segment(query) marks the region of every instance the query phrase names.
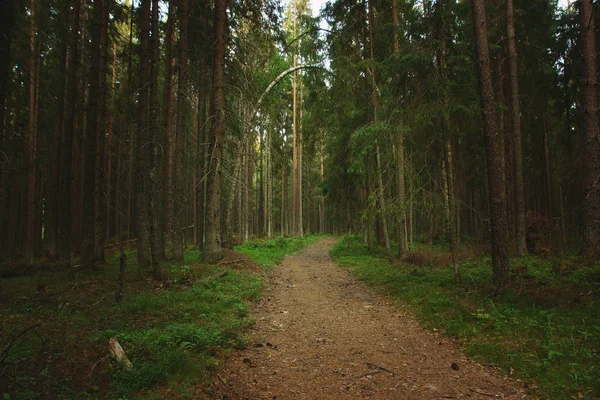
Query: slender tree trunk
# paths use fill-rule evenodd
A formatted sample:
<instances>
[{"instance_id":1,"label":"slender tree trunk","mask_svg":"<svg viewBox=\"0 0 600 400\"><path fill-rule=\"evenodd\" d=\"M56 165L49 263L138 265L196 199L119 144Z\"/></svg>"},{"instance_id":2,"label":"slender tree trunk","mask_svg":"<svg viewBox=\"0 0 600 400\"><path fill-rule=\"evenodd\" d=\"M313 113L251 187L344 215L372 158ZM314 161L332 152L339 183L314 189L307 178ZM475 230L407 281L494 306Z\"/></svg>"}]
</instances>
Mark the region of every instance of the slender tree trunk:
<instances>
[{"instance_id":1,"label":"slender tree trunk","mask_svg":"<svg viewBox=\"0 0 600 400\"><path fill-rule=\"evenodd\" d=\"M493 91L487 34L487 25L484 4L484 0L472 0L473 23L476 47L476 55L482 113L484 124L487 164L491 226L492 256L493 278L495 285L501 290L509 286L510 282L508 248L508 230L505 203L505 194L502 179L502 164L499 137Z\"/></svg>"},{"instance_id":2,"label":"slender tree trunk","mask_svg":"<svg viewBox=\"0 0 600 400\"><path fill-rule=\"evenodd\" d=\"M592 0L582 0L580 4L580 23L583 60L583 138L585 150L583 154L585 169L585 194L583 207L584 211L584 232L582 254L591 260L597 260L600 256L600 137L598 123L597 69L595 39L594 7Z\"/></svg>"},{"instance_id":3,"label":"slender tree trunk","mask_svg":"<svg viewBox=\"0 0 600 400\"><path fill-rule=\"evenodd\" d=\"M320 234L325 234L326 230L325 223L325 197L324 193L320 193L320 205L319 226L319 230ZM322 130L321 132L322 136L321 141L320 167L320 177L322 189L323 189L324 182L325 164L324 160L325 156L325 143L324 134Z\"/></svg>"},{"instance_id":4,"label":"slender tree trunk","mask_svg":"<svg viewBox=\"0 0 600 400\"><path fill-rule=\"evenodd\" d=\"M385 249L387 258L391 257L391 248L387 226L386 207L382 174L382 167L379 137L376 140L376 162L377 184L377 194L380 211ZM373 121L376 125L379 121L379 101L377 91L375 72L375 68L371 68L372 91L373 113ZM368 7L369 30L370 46L370 54L373 63L374 61L374 20L372 0L368 0Z\"/></svg>"},{"instance_id":5,"label":"slender tree trunk","mask_svg":"<svg viewBox=\"0 0 600 400\"><path fill-rule=\"evenodd\" d=\"M30 0L30 21L29 44L30 52L28 78L29 97L28 146L28 169L27 226L27 231L24 255L25 261L29 266L33 264L35 256L36 233L35 229L36 215L36 186L37 170L36 166L37 160L37 111L36 92L37 88L36 81L37 66L39 59L36 36L37 32L37 26L36 19L37 17L35 0Z\"/></svg>"},{"instance_id":6,"label":"slender tree trunk","mask_svg":"<svg viewBox=\"0 0 600 400\"><path fill-rule=\"evenodd\" d=\"M65 97L67 53L69 36L68 29L68 12L69 8L66 5L63 10L65 18L64 23L67 25L61 27L61 39L60 43L58 72L57 107L56 117L54 129L54 137L51 162L49 166L47 211L45 229L45 248L48 255L52 260L58 256L59 213L58 215L60 190L59 186L60 182L60 172L59 165L61 158L61 140L63 135L65 111Z\"/></svg>"},{"instance_id":7,"label":"slender tree trunk","mask_svg":"<svg viewBox=\"0 0 600 400\"><path fill-rule=\"evenodd\" d=\"M96 183L97 179L96 171L97 165L96 161L99 141L99 119L98 110L101 104L100 98L101 85L100 80L102 13L102 0L94 0L92 15L91 42L91 53L89 83L88 103L86 119L85 152L83 180L82 250L81 255L81 262L84 267L91 268L96 266L96 219L97 207L96 196L98 196Z\"/></svg>"},{"instance_id":8,"label":"slender tree trunk","mask_svg":"<svg viewBox=\"0 0 600 400\"><path fill-rule=\"evenodd\" d=\"M187 160L185 148L188 141L187 133L189 92L188 71L188 34L189 12L189 0L182 0L179 4L180 28L179 59L179 85L177 101L177 125L174 161L173 220L173 259L178 262L183 261L184 255L184 246L186 211L187 202L186 193L186 178Z\"/></svg>"},{"instance_id":9,"label":"slender tree trunk","mask_svg":"<svg viewBox=\"0 0 600 400\"><path fill-rule=\"evenodd\" d=\"M172 242L173 224L173 150L174 140L172 127L173 121L173 97L174 75L173 71L174 67L173 44L174 40L175 13L174 8L175 0L168 0L168 16L165 43L166 60L165 71L165 81L163 111L163 127L166 138L166 177L165 181L166 207L165 221L166 239L168 242Z\"/></svg>"},{"instance_id":10,"label":"slender tree trunk","mask_svg":"<svg viewBox=\"0 0 600 400\"><path fill-rule=\"evenodd\" d=\"M517 251L518 255L522 256L527 253L526 240L525 204L524 195L523 170L522 141L520 118L520 111L516 45L514 27L514 15L513 0L506 0L508 48L510 83L511 113L511 124L512 128L515 177L515 185L514 189L516 206L516 219L517 233L516 237Z\"/></svg>"},{"instance_id":11,"label":"slender tree trunk","mask_svg":"<svg viewBox=\"0 0 600 400\"><path fill-rule=\"evenodd\" d=\"M106 92L108 108L107 132L106 145L106 174L105 181L107 196L105 207L106 224L105 229L105 242L111 238L111 228L113 228L112 220L113 222L112 214L117 215L119 210L113 204L113 188L112 184L114 147L114 97L113 93L116 81L117 55L117 48L116 43L113 43L112 49L111 72L110 86ZM115 195L119 196L118 188ZM115 176L119 175L117 170ZM116 156L119 157L118 151Z\"/></svg>"},{"instance_id":12,"label":"slender tree trunk","mask_svg":"<svg viewBox=\"0 0 600 400\"><path fill-rule=\"evenodd\" d=\"M9 84L11 72L11 51L13 19L13 0L0 0L0 24L3 28L3 32L0 36L0 151L5 151L6 123L6 111L8 107L9 89ZM8 218L6 210L7 195L11 190L10 186L7 188L7 173L3 163L0 163L0 231L6 232ZM7 244L7 238L0 240L0 259L4 258L6 250L10 248Z\"/></svg>"},{"instance_id":13,"label":"slender tree trunk","mask_svg":"<svg viewBox=\"0 0 600 400\"><path fill-rule=\"evenodd\" d=\"M210 160L210 169L208 174L206 224L206 242L203 260L208 263L214 263L221 259L223 255L221 244L221 229L220 224L221 214L220 203L221 169L223 146L225 131L225 99L223 87L224 83L224 68L226 49L227 23L227 0L215 0L215 45L213 69L213 80L211 108L211 126L212 150Z\"/></svg>"},{"instance_id":14,"label":"slender tree trunk","mask_svg":"<svg viewBox=\"0 0 600 400\"><path fill-rule=\"evenodd\" d=\"M302 202L301 193L301 178L300 171L301 167L300 152L301 146L300 129L298 129L298 108L303 106L298 101L298 95L299 75L298 70L294 70L292 86L293 103L292 132L293 137L292 160L292 235L295 237L301 236L301 224L302 226L301 213ZM297 37L297 29L298 9L297 0L293 1L293 36ZM299 41L296 41L294 48L293 63L294 68L298 67L298 61Z\"/></svg>"},{"instance_id":15,"label":"slender tree trunk","mask_svg":"<svg viewBox=\"0 0 600 400\"><path fill-rule=\"evenodd\" d=\"M150 246L152 270L152 275L155 280L162 280L161 262L163 257L164 251L161 247L165 243L161 239L162 233L159 222L159 214L160 186L158 182L160 167L160 150L158 144L158 120L157 116L158 102L158 71L159 43L160 39L159 34L159 4L158 0L152 0L152 26L150 46L150 81L149 106L150 110L149 133L149 173L148 214L150 233Z\"/></svg>"},{"instance_id":16,"label":"slender tree trunk","mask_svg":"<svg viewBox=\"0 0 600 400\"><path fill-rule=\"evenodd\" d=\"M543 127L542 131L544 152L544 167L545 177L546 209L546 213L549 219L553 221L553 209L552 182L552 178L551 163L550 159L548 131L547 120L547 116L544 110L542 119Z\"/></svg>"},{"instance_id":17,"label":"slender tree trunk","mask_svg":"<svg viewBox=\"0 0 600 400\"><path fill-rule=\"evenodd\" d=\"M396 163L397 196L398 218L398 258L402 258L408 249L407 230L406 203L405 169L404 150L404 137L402 129L396 129L395 155ZM398 9L397 0L392 0L392 12L394 28L394 53L400 54L399 41L399 30Z\"/></svg>"},{"instance_id":18,"label":"slender tree trunk","mask_svg":"<svg viewBox=\"0 0 600 400\"><path fill-rule=\"evenodd\" d=\"M77 74L78 44L81 0L74 0L71 22L71 29L69 43L69 51L67 63L67 85L65 107L66 105L65 120L65 128L61 143L59 206L59 259L62 265L66 265L70 264L71 260L72 210L73 192L73 170L72 166L73 160L73 143L75 128L75 106L77 90Z\"/></svg>"},{"instance_id":19,"label":"slender tree trunk","mask_svg":"<svg viewBox=\"0 0 600 400\"><path fill-rule=\"evenodd\" d=\"M108 186L105 185L108 172L105 168L106 166L106 160L110 158L106 140L107 132L107 103L106 94L107 90L106 86L108 41L109 5L107 0L103 0L100 27L99 77L98 84L98 106L97 129L97 141L95 173L95 222L96 226L95 231L95 257L97 262L105 263L104 250L106 235L106 223L108 219L106 212L106 207L109 203L108 190Z\"/></svg>"},{"instance_id":20,"label":"slender tree trunk","mask_svg":"<svg viewBox=\"0 0 600 400\"><path fill-rule=\"evenodd\" d=\"M149 159L150 155L149 130L149 103L150 79L149 75L150 45L150 0L141 0L140 9L140 49L139 80L138 121L136 147L137 154L136 167L135 196L135 218L137 238L137 255L138 267L143 270L149 267L151 263L150 223L149 196L150 192L149 171L150 164Z\"/></svg>"}]
</instances>

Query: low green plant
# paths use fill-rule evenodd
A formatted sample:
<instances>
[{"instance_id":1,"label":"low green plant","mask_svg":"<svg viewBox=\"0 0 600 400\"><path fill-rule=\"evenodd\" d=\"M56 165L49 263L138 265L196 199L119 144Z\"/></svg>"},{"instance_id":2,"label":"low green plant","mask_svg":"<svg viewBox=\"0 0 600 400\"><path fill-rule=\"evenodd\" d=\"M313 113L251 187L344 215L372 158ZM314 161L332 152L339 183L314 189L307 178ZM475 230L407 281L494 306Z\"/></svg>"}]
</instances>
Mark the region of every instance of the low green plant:
<instances>
[{"instance_id":1,"label":"low green plant","mask_svg":"<svg viewBox=\"0 0 600 400\"><path fill-rule=\"evenodd\" d=\"M383 293L408 303L425 327L438 329L446 334L460 339L469 355L500 367L536 387L535 394L541 398L554 399L587 398L600 398L600 315L597 311L600 263L583 267L580 259L543 258L531 256L511 259L511 265L522 268L513 273L513 289L502 293L497 293L491 283L491 258L486 255L461 263L463 283L455 284L452 267L418 266L390 263L382 255L370 256L367 248L357 236L348 241L342 239L332 250L331 255L337 263L347 267L359 278L377 288Z\"/></svg>"},{"instance_id":2,"label":"low green plant","mask_svg":"<svg viewBox=\"0 0 600 400\"><path fill-rule=\"evenodd\" d=\"M267 269L271 269L282 262L285 255L295 252L317 241L321 237L315 235L301 238L280 237L270 240L258 240L245 243L236 247L235 250L249 256L258 264Z\"/></svg>"}]
</instances>

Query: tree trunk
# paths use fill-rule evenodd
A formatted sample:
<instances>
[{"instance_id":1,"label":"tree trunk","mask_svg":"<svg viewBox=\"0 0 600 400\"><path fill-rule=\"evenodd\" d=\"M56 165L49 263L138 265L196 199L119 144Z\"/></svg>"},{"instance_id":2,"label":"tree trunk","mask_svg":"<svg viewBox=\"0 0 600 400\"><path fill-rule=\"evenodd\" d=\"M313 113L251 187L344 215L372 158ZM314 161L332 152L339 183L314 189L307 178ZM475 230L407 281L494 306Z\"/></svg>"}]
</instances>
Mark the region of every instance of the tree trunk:
<instances>
[{"instance_id":1,"label":"tree trunk","mask_svg":"<svg viewBox=\"0 0 600 400\"><path fill-rule=\"evenodd\" d=\"M206 241L203 261L209 263L214 263L221 259L223 255L221 244L221 229L220 225L221 213L220 205L221 179L221 169L223 146L225 131L225 99L223 87L224 83L224 67L226 51L227 19L227 0L215 0L215 44L213 68L213 80L211 108L211 141L212 149L208 174L206 224Z\"/></svg>"},{"instance_id":2,"label":"tree trunk","mask_svg":"<svg viewBox=\"0 0 600 400\"><path fill-rule=\"evenodd\" d=\"M525 204L524 195L523 170L522 141L520 118L520 111L516 45L514 27L514 15L513 0L506 0L508 48L510 83L511 113L511 121L513 141L514 168L515 174L515 185L514 189L516 210L516 225L517 229L516 236L517 253L520 257L527 253L526 238Z\"/></svg>"},{"instance_id":3,"label":"tree trunk","mask_svg":"<svg viewBox=\"0 0 600 400\"><path fill-rule=\"evenodd\" d=\"M37 160L37 100L36 102L37 81L36 77L39 58L37 42L36 38L37 28L36 19L37 17L35 0L30 0L30 21L29 44L30 53L28 77L29 98L28 145L28 169L27 226L26 242L24 251L25 263L32 266L35 256L36 233L35 229L36 215L36 186L37 170L36 166Z\"/></svg>"},{"instance_id":4,"label":"tree trunk","mask_svg":"<svg viewBox=\"0 0 600 400\"><path fill-rule=\"evenodd\" d=\"M168 16L165 43L166 60L165 61L165 82L163 108L163 127L166 138L166 157L165 186L164 191L166 195L165 218L166 241L172 242L173 224L173 171L172 167L173 161L173 148L174 140L172 127L173 119L173 97L174 75L173 71L174 67L173 45L174 39L175 13L174 8L175 0L168 0Z\"/></svg>"},{"instance_id":5,"label":"tree trunk","mask_svg":"<svg viewBox=\"0 0 600 400\"><path fill-rule=\"evenodd\" d=\"M97 262L105 263L104 251L106 236L106 222L108 219L106 212L106 206L108 203L108 186L105 185L107 173L105 160L110 157L106 139L107 133L107 107L106 94L107 90L106 85L108 42L109 7L108 0L103 0L101 17L100 34L99 71L97 133L97 141L95 175L95 222L96 226L95 231L95 257Z\"/></svg>"},{"instance_id":6,"label":"tree trunk","mask_svg":"<svg viewBox=\"0 0 600 400\"><path fill-rule=\"evenodd\" d=\"M152 30L150 56L151 69L149 101L150 103L149 144L149 191L148 196L149 200L148 209L148 213L150 233L150 246L152 270L152 275L155 280L163 280L161 268L162 255L165 250L160 248L165 242L159 239L164 234L160 230L159 217L159 195L160 189L158 181L160 168L160 150L158 145L158 121L157 117L158 101L158 68L159 44L160 40L159 33L159 4L158 0L152 0Z\"/></svg>"},{"instance_id":7,"label":"tree trunk","mask_svg":"<svg viewBox=\"0 0 600 400\"><path fill-rule=\"evenodd\" d=\"M4 151L5 146L6 128L6 111L8 107L9 89L9 84L11 72L11 51L13 19L13 0L0 0L0 24L3 28L3 32L0 36L0 151ZM7 177L6 170L3 163L0 163L0 231L6 231L7 227L7 214L6 210L7 192L11 191L10 187L7 188ZM4 258L4 249L9 249L6 239L0 239L0 258Z\"/></svg>"},{"instance_id":8,"label":"tree trunk","mask_svg":"<svg viewBox=\"0 0 600 400\"><path fill-rule=\"evenodd\" d=\"M150 83L149 76L150 42L150 0L141 0L140 9L140 49L139 80L138 121L136 147L137 153L135 191L135 216L137 239L137 255L138 267L143 270L149 267L151 263L149 204L150 185L149 180L149 160L150 152L148 115L149 111L149 90Z\"/></svg>"},{"instance_id":9,"label":"tree trunk","mask_svg":"<svg viewBox=\"0 0 600 400\"><path fill-rule=\"evenodd\" d=\"M508 230L505 205L505 194L502 179L502 167L500 145L493 91L487 34L487 25L484 4L484 0L472 0L473 23L476 47L476 55L480 95L484 125L489 192L489 199L491 219L491 231L493 280L498 289L502 290L510 285L508 247Z\"/></svg>"},{"instance_id":10,"label":"tree trunk","mask_svg":"<svg viewBox=\"0 0 600 400\"><path fill-rule=\"evenodd\" d=\"M72 166L73 160L73 142L75 130L75 105L77 90L77 74L78 44L81 0L74 0L71 22L71 30L69 42L69 53L67 63L67 86L65 106L66 106L65 119L65 128L61 143L59 207L59 259L62 265L69 265L71 261L72 206L73 196L73 170Z\"/></svg>"},{"instance_id":11,"label":"tree trunk","mask_svg":"<svg viewBox=\"0 0 600 400\"><path fill-rule=\"evenodd\" d=\"M114 115L115 111L114 106L114 97L113 93L116 81L117 55L117 45L113 42L112 50L111 73L110 86L106 92L108 108L108 113L106 147L106 174L105 181L107 196L105 207L106 224L105 229L105 242L111 238L111 231L113 227L112 223L113 219L111 214L118 215L118 209L113 204L113 188L112 184L113 164L113 159L114 153L113 149L114 145ZM118 188L115 196L119 195ZM117 157L121 156L117 151ZM118 169L116 175L118 175Z\"/></svg>"},{"instance_id":12,"label":"tree trunk","mask_svg":"<svg viewBox=\"0 0 600 400\"><path fill-rule=\"evenodd\" d=\"M382 163L381 161L379 137L376 140L376 162L377 184L377 194L380 210L386 256L391 258L391 248L387 226L386 207L382 174ZM374 65L371 69L372 92L373 112L373 121L376 125L379 121L379 101L377 91L375 72ZM369 31L371 60L374 64L374 20L372 0L368 0L368 7Z\"/></svg>"},{"instance_id":13,"label":"tree trunk","mask_svg":"<svg viewBox=\"0 0 600 400\"><path fill-rule=\"evenodd\" d=\"M585 151L583 157L585 168L585 194L583 207L584 211L584 237L582 254L591 260L597 260L600 256L600 138L597 111L598 106L597 95L597 75L595 37L594 8L592 0L582 0L580 7L580 24L583 60L583 137Z\"/></svg>"},{"instance_id":14,"label":"tree trunk","mask_svg":"<svg viewBox=\"0 0 600 400\"><path fill-rule=\"evenodd\" d=\"M174 179L173 202L173 260L179 262L183 261L184 257L186 208L188 202L186 200L186 185L187 159L185 150L188 141L187 132L189 92L188 71L188 34L189 12L189 0L182 0L179 4L180 28L179 57L179 72L178 77L179 85L177 101L177 120L176 139L174 157Z\"/></svg>"},{"instance_id":15,"label":"tree trunk","mask_svg":"<svg viewBox=\"0 0 600 400\"><path fill-rule=\"evenodd\" d=\"M404 137L402 129L396 129L395 155L396 163L397 196L398 218L398 258L402 258L408 249L407 228L406 205L405 167L404 146ZM399 27L397 0L392 0L392 12L394 28L394 52L398 55L400 51L399 46L399 37L398 33Z\"/></svg>"},{"instance_id":16,"label":"tree trunk","mask_svg":"<svg viewBox=\"0 0 600 400\"><path fill-rule=\"evenodd\" d=\"M52 156L49 168L48 187L47 192L48 194L45 227L45 248L48 255L51 259L56 258L58 254L59 214L58 213L60 192L60 173L59 164L61 160L61 142L64 128L66 72L68 42L69 38L68 27L68 12L69 8L66 5L63 10L65 19L64 23L66 26L61 26L61 37L59 55L57 95L57 109L54 130L54 139L52 151ZM2 200L0 196L0 205Z\"/></svg>"}]
</instances>

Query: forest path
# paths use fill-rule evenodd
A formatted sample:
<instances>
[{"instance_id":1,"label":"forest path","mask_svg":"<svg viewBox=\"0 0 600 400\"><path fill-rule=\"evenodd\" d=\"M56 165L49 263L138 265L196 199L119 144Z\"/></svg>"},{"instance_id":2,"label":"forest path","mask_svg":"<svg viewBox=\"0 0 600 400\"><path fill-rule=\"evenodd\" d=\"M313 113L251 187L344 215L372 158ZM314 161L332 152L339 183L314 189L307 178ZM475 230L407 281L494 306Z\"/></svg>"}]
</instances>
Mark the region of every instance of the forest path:
<instances>
[{"instance_id":1,"label":"forest path","mask_svg":"<svg viewBox=\"0 0 600 400\"><path fill-rule=\"evenodd\" d=\"M288 257L272 273L263 298L252 310L257 324L251 333L253 341L247 350L232 352L212 389L214 399L424 399L447 398L488 399L495 397L510 399L526 398L525 392L495 370L480 365L466 358L451 340L423 329L411 315L400 312L385 298L372 292L362 283L331 261L329 251L336 242L336 238L326 238Z\"/></svg>"}]
</instances>

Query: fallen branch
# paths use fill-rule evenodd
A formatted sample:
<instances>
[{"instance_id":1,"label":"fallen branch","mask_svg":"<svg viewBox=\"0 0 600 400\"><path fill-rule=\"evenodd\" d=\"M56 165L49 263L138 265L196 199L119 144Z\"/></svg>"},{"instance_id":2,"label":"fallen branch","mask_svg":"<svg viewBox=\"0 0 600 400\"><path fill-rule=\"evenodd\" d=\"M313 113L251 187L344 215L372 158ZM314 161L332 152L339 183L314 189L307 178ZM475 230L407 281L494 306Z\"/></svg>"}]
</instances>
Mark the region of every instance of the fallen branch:
<instances>
[{"instance_id":1,"label":"fallen branch","mask_svg":"<svg viewBox=\"0 0 600 400\"><path fill-rule=\"evenodd\" d=\"M201 282L204 282L216 279L219 279L224 277L227 276L229 271L228 270L224 270L212 276L202 279Z\"/></svg>"},{"instance_id":2,"label":"fallen branch","mask_svg":"<svg viewBox=\"0 0 600 400\"><path fill-rule=\"evenodd\" d=\"M94 364L88 376L91 377L97 365L105 359L111 355L109 354L107 354L107 355L103 357Z\"/></svg>"},{"instance_id":3,"label":"fallen branch","mask_svg":"<svg viewBox=\"0 0 600 400\"><path fill-rule=\"evenodd\" d=\"M475 393L491 397L498 397L497 395L480 391L475 389L468 389L471 391Z\"/></svg>"},{"instance_id":4,"label":"fallen branch","mask_svg":"<svg viewBox=\"0 0 600 400\"><path fill-rule=\"evenodd\" d=\"M370 375L374 375L379 373L388 372L381 369L380 370L376 370L362 374L356 377L359 378L359 379Z\"/></svg>"},{"instance_id":5,"label":"fallen branch","mask_svg":"<svg viewBox=\"0 0 600 400\"><path fill-rule=\"evenodd\" d=\"M25 329L18 334L10 341L5 345L2 351L2 353L0 353L0 364L4 364L5 359L7 356L10 350L14 345L17 340L18 339L29 331L41 325L40 323L33 325Z\"/></svg>"},{"instance_id":6,"label":"fallen branch","mask_svg":"<svg viewBox=\"0 0 600 400\"><path fill-rule=\"evenodd\" d=\"M373 363L367 363L367 365L378 370L381 370L390 373L390 374L395 375L395 373L390 370Z\"/></svg>"},{"instance_id":7,"label":"fallen branch","mask_svg":"<svg viewBox=\"0 0 600 400\"><path fill-rule=\"evenodd\" d=\"M129 370L133 368L132 364L126 355L121 346L115 338L110 338L109 343L109 347L110 353L125 369Z\"/></svg>"},{"instance_id":8,"label":"fallen branch","mask_svg":"<svg viewBox=\"0 0 600 400\"><path fill-rule=\"evenodd\" d=\"M240 263L244 261L243 259L238 259L240 260L226 261L220 262L216 265L219 266L224 265L235 264Z\"/></svg>"}]
</instances>

